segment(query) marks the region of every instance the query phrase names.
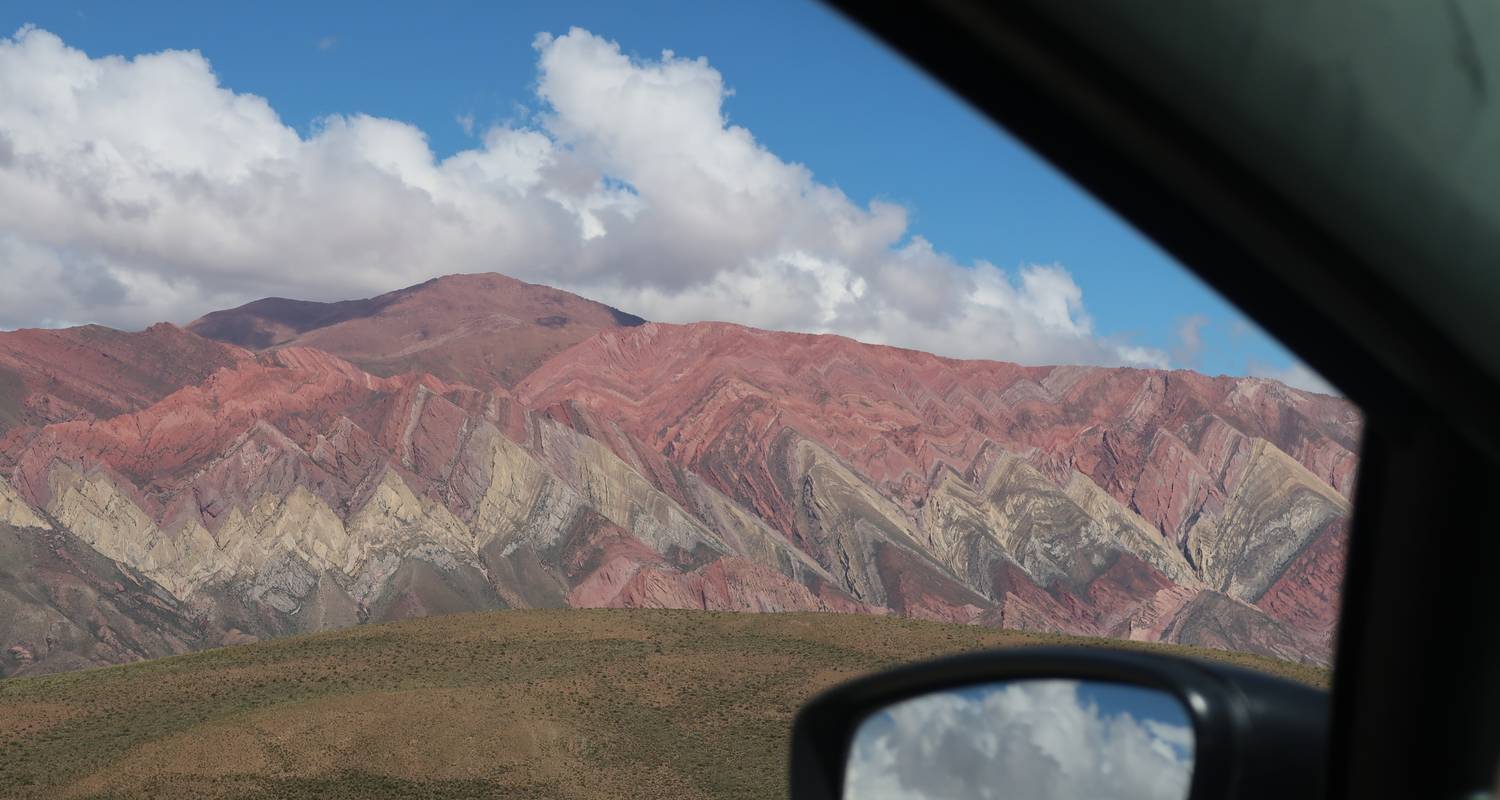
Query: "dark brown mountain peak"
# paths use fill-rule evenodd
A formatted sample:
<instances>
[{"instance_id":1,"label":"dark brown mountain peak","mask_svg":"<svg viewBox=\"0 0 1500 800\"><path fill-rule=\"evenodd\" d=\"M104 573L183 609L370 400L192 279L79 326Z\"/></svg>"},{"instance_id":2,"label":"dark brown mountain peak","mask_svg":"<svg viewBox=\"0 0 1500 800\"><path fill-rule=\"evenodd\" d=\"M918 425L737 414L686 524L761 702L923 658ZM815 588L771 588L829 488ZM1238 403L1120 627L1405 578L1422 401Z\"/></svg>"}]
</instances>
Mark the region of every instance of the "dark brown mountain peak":
<instances>
[{"instance_id":1,"label":"dark brown mountain peak","mask_svg":"<svg viewBox=\"0 0 1500 800\"><path fill-rule=\"evenodd\" d=\"M260 350L290 345L314 347L337 355L373 373L386 376L413 371L431 373L445 380L467 383L483 389L513 386L549 357L599 331L643 324L641 318L558 289L529 283L495 273L447 275L372 298L325 303L268 297L233 309L213 312L189 324L189 329L205 337Z\"/></svg>"}]
</instances>

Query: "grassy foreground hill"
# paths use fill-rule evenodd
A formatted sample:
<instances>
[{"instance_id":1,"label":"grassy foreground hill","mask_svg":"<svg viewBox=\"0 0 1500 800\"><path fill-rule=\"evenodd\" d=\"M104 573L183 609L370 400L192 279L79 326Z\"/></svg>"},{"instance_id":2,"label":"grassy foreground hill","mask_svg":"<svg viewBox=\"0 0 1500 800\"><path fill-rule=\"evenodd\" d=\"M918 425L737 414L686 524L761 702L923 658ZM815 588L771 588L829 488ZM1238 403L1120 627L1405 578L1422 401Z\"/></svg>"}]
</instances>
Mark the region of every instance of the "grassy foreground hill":
<instances>
[{"instance_id":1,"label":"grassy foreground hill","mask_svg":"<svg viewBox=\"0 0 1500 800\"><path fill-rule=\"evenodd\" d=\"M794 710L813 693L863 673L916 659L982 648L1069 643L1161 649L1235 663L1319 685L1328 679L1322 670L1229 653L1089 640L888 618L821 614L744 614L635 610L492 611L410 620L80 672L0 682L0 797L97 798L766 798L783 796L787 733Z\"/></svg>"}]
</instances>

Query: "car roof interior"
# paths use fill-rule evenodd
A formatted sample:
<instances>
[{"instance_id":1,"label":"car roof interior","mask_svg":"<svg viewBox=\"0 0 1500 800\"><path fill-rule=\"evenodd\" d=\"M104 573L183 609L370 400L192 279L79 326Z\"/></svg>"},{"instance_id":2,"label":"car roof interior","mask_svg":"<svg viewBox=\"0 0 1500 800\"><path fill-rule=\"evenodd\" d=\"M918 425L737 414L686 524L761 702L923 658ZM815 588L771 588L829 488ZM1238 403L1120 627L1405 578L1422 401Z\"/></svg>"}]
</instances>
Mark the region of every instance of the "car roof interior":
<instances>
[{"instance_id":1,"label":"car roof interior","mask_svg":"<svg viewBox=\"0 0 1500 800\"><path fill-rule=\"evenodd\" d=\"M1500 379L1500 269L1500 159L1494 158L1500 119L1487 91L1500 85L1500 8L1473 2L1413 3L1389 0L1288 3L1174 3L935 0L909 5L834 0L832 4L1006 128L1131 222L1258 321L1362 407L1366 422L1335 670L1327 797L1459 797L1494 785L1500 729L1500 637L1494 636L1499 593L1486 589L1500 550L1492 529L1500 490Z\"/></svg>"}]
</instances>

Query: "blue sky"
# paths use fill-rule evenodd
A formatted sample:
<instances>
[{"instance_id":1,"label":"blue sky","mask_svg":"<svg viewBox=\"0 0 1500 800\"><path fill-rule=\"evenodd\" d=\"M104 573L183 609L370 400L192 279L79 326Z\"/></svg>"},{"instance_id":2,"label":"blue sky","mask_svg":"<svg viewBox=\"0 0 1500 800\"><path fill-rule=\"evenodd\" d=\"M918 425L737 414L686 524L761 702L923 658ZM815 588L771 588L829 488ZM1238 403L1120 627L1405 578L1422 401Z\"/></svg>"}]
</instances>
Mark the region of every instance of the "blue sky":
<instances>
[{"instance_id":1,"label":"blue sky","mask_svg":"<svg viewBox=\"0 0 1500 800\"><path fill-rule=\"evenodd\" d=\"M1011 271L1029 264L1062 265L1081 289L1094 334L1171 353L1173 364L1216 374L1276 373L1295 364L1283 349L1158 249L1023 147L830 11L811 3L433 3L430 8L390 3L260 3L256 4L8 2L0 12L0 28L6 35L32 23L93 58L180 49L201 51L224 88L265 98L284 123L311 137L327 114L362 114L402 121L422 130L437 159L477 146L490 125L529 126L546 107L538 98L537 32L563 34L576 25L617 44L625 54L649 60L668 50L683 58L706 58L732 92L723 102L723 113L783 161L804 164L818 182L838 187L859 205L878 199L902 205L908 213L906 237L921 236L959 265L984 260ZM1201 318L1197 348L1182 341L1181 328Z\"/></svg>"}]
</instances>

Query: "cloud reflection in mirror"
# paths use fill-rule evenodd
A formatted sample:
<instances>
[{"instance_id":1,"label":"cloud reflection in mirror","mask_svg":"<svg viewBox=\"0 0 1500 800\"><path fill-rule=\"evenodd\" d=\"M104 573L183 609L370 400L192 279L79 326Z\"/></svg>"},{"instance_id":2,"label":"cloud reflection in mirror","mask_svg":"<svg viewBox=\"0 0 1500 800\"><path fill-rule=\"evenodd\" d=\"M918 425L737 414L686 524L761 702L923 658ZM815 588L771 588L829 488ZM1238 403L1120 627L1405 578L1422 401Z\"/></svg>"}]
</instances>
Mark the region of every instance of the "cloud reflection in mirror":
<instances>
[{"instance_id":1,"label":"cloud reflection in mirror","mask_svg":"<svg viewBox=\"0 0 1500 800\"><path fill-rule=\"evenodd\" d=\"M938 800L942 798L994 800L1185 800L1189 794L1194 742L1190 720L1177 700L1164 692L1119 684L1054 680L1030 680L976 686L925 695L893 705L867 719L857 731L846 773L844 800Z\"/></svg>"}]
</instances>

